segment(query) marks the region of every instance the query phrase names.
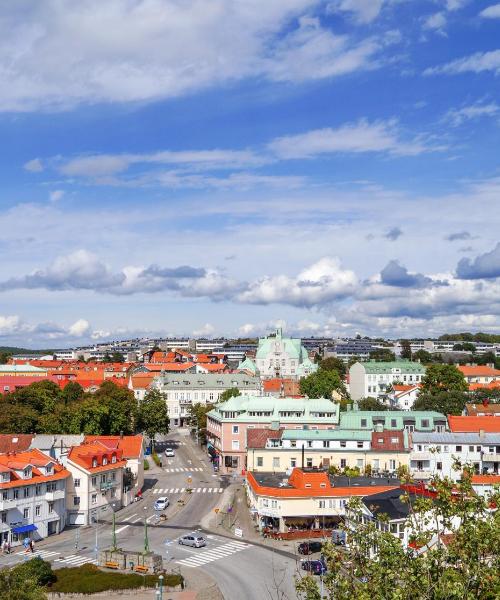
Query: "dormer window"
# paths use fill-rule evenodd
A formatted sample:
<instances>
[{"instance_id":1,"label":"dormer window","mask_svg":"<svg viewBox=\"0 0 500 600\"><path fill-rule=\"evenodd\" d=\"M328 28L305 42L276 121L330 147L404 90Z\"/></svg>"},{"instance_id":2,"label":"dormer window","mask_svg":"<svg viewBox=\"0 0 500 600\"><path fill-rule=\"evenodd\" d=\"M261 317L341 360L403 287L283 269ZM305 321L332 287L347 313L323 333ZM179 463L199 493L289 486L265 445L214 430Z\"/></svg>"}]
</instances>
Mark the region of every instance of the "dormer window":
<instances>
[{"instance_id":1,"label":"dormer window","mask_svg":"<svg viewBox=\"0 0 500 600\"><path fill-rule=\"evenodd\" d=\"M94 468L98 466L98 463L97 458L94 457L92 460L92 467Z\"/></svg>"},{"instance_id":2,"label":"dormer window","mask_svg":"<svg viewBox=\"0 0 500 600\"><path fill-rule=\"evenodd\" d=\"M104 455L102 462L103 465L107 465L108 461L107 457L105 456Z\"/></svg>"},{"instance_id":3,"label":"dormer window","mask_svg":"<svg viewBox=\"0 0 500 600\"><path fill-rule=\"evenodd\" d=\"M23 476L26 480L27 479L31 477L31 469L32 468L28 467L23 470Z\"/></svg>"},{"instance_id":4,"label":"dormer window","mask_svg":"<svg viewBox=\"0 0 500 600\"><path fill-rule=\"evenodd\" d=\"M46 466L46 474L49 475L53 474L53 464L51 463Z\"/></svg>"},{"instance_id":5,"label":"dormer window","mask_svg":"<svg viewBox=\"0 0 500 600\"><path fill-rule=\"evenodd\" d=\"M117 458L115 454L113 454L111 458L111 462L114 463L118 462L117 461Z\"/></svg>"},{"instance_id":6,"label":"dormer window","mask_svg":"<svg viewBox=\"0 0 500 600\"><path fill-rule=\"evenodd\" d=\"M311 484L312 483L306 483L305 486L305 488L310 488L312 487Z\"/></svg>"},{"instance_id":7,"label":"dormer window","mask_svg":"<svg viewBox=\"0 0 500 600\"><path fill-rule=\"evenodd\" d=\"M2 482L6 482L10 481L10 474L8 473L3 473L2 476Z\"/></svg>"}]
</instances>

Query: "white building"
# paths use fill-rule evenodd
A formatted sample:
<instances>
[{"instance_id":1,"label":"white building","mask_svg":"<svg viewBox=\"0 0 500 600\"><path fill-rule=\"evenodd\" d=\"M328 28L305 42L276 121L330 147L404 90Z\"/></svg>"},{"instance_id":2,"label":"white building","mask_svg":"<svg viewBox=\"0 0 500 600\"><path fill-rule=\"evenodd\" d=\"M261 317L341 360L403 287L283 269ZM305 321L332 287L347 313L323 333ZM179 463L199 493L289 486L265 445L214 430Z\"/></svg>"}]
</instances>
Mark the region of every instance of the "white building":
<instances>
[{"instance_id":1,"label":"white building","mask_svg":"<svg viewBox=\"0 0 500 600\"><path fill-rule=\"evenodd\" d=\"M219 374L184 373L182 374L166 374L156 377L149 386L153 389L157 389L165 395L168 407L171 426L183 425L188 413L189 406L199 403L204 404L217 402L224 391L236 387L243 395L261 395L261 382L258 377L237 373L225 373Z\"/></svg>"},{"instance_id":2,"label":"white building","mask_svg":"<svg viewBox=\"0 0 500 600\"><path fill-rule=\"evenodd\" d=\"M67 458L66 466L72 476L68 483L67 494L68 516L68 523L72 525L90 525L97 516L98 520L104 512L120 509L122 505L123 483L123 473L127 464L121 449L112 449L98 441L93 441L72 448Z\"/></svg>"},{"instance_id":3,"label":"white building","mask_svg":"<svg viewBox=\"0 0 500 600\"><path fill-rule=\"evenodd\" d=\"M307 350L302 344L301 339L283 337L281 328L278 328L274 335L259 339L255 362L257 368L259 373L262 378L288 378L297 379L308 375L317 371L318 365L312 362L309 358Z\"/></svg>"},{"instance_id":4,"label":"white building","mask_svg":"<svg viewBox=\"0 0 500 600\"><path fill-rule=\"evenodd\" d=\"M425 368L421 363L401 360L400 361L382 362L371 361L362 363L358 362L352 365L349 371L349 387L351 398L356 401L366 397L371 397L383 400L387 398L394 384L399 383L406 385L420 384L425 376Z\"/></svg>"},{"instance_id":5,"label":"white building","mask_svg":"<svg viewBox=\"0 0 500 600\"><path fill-rule=\"evenodd\" d=\"M27 451L0 455L0 542L9 541L13 545L20 544L27 537L37 540L59 533L64 529L66 522L66 483L70 477L70 472L50 457L37 450Z\"/></svg>"},{"instance_id":6,"label":"white building","mask_svg":"<svg viewBox=\"0 0 500 600\"><path fill-rule=\"evenodd\" d=\"M389 395L389 400L392 407L398 410L404 410L411 411L420 391L420 384L410 384L406 385L398 384L393 384L393 390Z\"/></svg>"},{"instance_id":7,"label":"white building","mask_svg":"<svg viewBox=\"0 0 500 600\"><path fill-rule=\"evenodd\" d=\"M452 433L448 432L434 433L414 432L411 439L410 470L415 479L429 479L435 475L446 477L456 480L461 477L462 471L454 469L454 465L457 460L462 464L468 464L473 466L477 474L500 474L500 433Z\"/></svg>"}]
</instances>

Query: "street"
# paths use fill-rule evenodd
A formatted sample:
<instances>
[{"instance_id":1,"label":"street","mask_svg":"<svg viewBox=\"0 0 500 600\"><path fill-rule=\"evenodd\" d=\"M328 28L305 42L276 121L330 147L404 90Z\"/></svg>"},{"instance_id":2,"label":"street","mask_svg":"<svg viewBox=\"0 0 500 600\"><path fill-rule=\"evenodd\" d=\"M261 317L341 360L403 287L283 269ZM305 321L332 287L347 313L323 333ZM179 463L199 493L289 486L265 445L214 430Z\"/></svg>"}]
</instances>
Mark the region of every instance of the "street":
<instances>
[{"instance_id":1,"label":"street","mask_svg":"<svg viewBox=\"0 0 500 600\"><path fill-rule=\"evenodd\" d=\"M146 533L149 549L163 556L165 569L182 573L187 569L201 569L214 578L226 599L251 600L263 598L289 600L296 598L293 585L296 562L292 557L236 538L202 532L200 524L202 517L214 509L225 488L230 484L228 478L214 473L207 459L201 455L186 431L176 430L163 438L156 446L163 463L161 469L155 467L146 472L143 499L115 513L117 546L126 549L144 549ZM96 562L96 538L98 550L112 546L112 510L108 509L100 514L98 526L66 529L62 534L43 540L38 544L34 554L52 563L54 568L70 567ZM193 548L179 545L178 538L197 530L207 538L207 547ZM34 556L21 551L0 557L0 566L11 566ZM154 500L167 496L171 505L160 513L168 518L164 521L159 520L159 512L154 510ZM167 446L175 449L175 458L166 458L163 451ZM191 494L186 492L187 487L193 489Z\"/></svg>"}]
</instances>

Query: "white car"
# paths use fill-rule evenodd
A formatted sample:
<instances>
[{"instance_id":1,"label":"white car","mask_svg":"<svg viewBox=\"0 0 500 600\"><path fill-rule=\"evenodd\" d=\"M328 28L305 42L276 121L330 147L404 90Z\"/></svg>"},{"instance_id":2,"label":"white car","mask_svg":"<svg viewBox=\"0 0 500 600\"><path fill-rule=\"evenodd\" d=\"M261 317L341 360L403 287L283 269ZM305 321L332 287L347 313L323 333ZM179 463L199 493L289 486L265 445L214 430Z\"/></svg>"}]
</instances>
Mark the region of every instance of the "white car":
<instances>
[{"instance_id":1,"label":"white car","mask_svg":"<svg viewBox=\"0 0 500 600\"><path fill-rule=\"evenodd\" d=\"M164 452L165 456L168 457L175 457L175 452L173 448L166 448Z\"/></svg>"},{"instance_id":2,"label":"white car","mask_svg":"<svg viewBox=\"0 0 500 600\"><path fill-rule=\"evenodd\" d=\"M178 543L182 545L185 545L193 547L198 548L206 546L206 540L203 536L199 535L193 533L179 538Z\"/></svg>"},{"instance_id":3,"label":"white car","mask_svg":"<svg viewBox=\"0 0 500 600\"><path fill-rule=\"evenodd\" d=\"M169 505L169 501L167 497L160 497L155 501L154 506L154 510L157 511L161 511L166 509Z\"/></svg>"}]
</instances>

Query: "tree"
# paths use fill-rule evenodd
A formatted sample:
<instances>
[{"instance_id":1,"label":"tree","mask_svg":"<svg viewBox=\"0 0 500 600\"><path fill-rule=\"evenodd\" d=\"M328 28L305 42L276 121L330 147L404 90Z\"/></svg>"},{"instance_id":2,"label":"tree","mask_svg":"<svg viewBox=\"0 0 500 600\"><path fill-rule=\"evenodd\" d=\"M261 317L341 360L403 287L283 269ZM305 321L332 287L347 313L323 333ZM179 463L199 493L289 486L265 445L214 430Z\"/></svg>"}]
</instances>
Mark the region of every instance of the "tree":
<instances>
[{"instance_id":1,"label":"tree","mask_svg":"<svg viewBox=\"0 0 500 600\"><path fill-rule=\"evenodd\" d=\"M50 563L49 563L38 556L17 566L16 570L27 578L34 579L38 585L45 586L49 584L54 583L57 579L53 571Z\"/></svg>"},{"instance_id":2,"label":"tree","mask_svg":"<svg viewBox=\"0 0 500 600\"><path fill-rule=\"evenodd\" d=\"M420 361L421 363L426 364L432 363L434 359L432 354L427 351L423 350L417 350L413 355L413 359L416 360Z\"/></svg>"},{"instance_id":3,"label":"tree","mask_svg":"<svg viewBox=\"0 0 500 600\"><path fill-rule=\"evenodd\" d=\"M374 350L369 353L370 359L378 361L386 362L390 362L395 360L395 354L387 348L379 348Z\"/></svg>"},{"instance_id":4,"label":"tree","mask_svg":"<svg viewBox=\"0 0 500 600\"><path fill-rule=\"evenodd\" d=\"M214 405L209 403L205 404L197 403L189 405L188 410L188 422L198 433L199 439L203 444L206 438L207 420L207 415L214 407Z\"/></svg>"},{"instance_id":5,"label":"tree","mask_svg":"<svg viewBox=\"0 0 500 600\"><path fill-rule=\"evenodd\" d=\"M38 583L36 574L27 572L31 569L22 564L10 569L5 569L0 570L0 582L1 596L2 600L46 600L47 596L42 586Z\"/></svg>"},{"instance_id":6,"label":"tree","mask_svg":"<svg viewBox=\"0 0 500 600\"><path fill-rule=\"evenodd\" d=\"M73 381L69 381L64 388L61 394L62 399L66 405L70 403L75 402L81 399L84 395L84 391L82 387L79 383Z\"/></svg>"},{"instance_id":7,"label":"tree","mask_svg":"<svg viewBox=\"0 0 500 600\"><path fill-rule=\"evenodd\" d=\"M296 587L300 598L307 600L352 600L494 600L500 597L500 511L490 509L499 505L500 495L498 491L486 498L475 494L471 484L471 470L462 466L464 472L461 480L455 483L448 479L434 478L431 482L434 498L410 494L402 489L401 504L406 505L409 514L406 524L410 527L410 544L406 548L397 537L385 529L383 515L379 518L380 527L371 519L362 519L361 500L354 497L350 502L348 510L353 528L347 526L348 546L340 548L328 542L323 545L322 551L329 571L322 577L322 590L320 591L317 578L310 575L296 579ZM442 535L449 532L445 543ZM415 552L415 547L426 551Z\"/></svg>"},{"instance_id":8,"label":"tree","mask_svg":"<svg viewBox=\"0 0 500 600\"><path fill-rule=\"evenodd\" d=\"M117 363L124 363L125 361L124 355L120 352L115 351L115 352L112 353L110 362Z\"/></svg>"},{"instance_id":9,"label":"tree","mask_svg":"<svg viewBox=\"0 0 500 600\"><path fill-rule=\"evenodd\" d=\"M128 434L133 433L136 424L137 404L132 391L126 388L119 387L108 379L101 384L99 390L91 395L95 400L103 405L107 410L107 418L104 427L105 431L102 434L115 435L122 432Z\"/></svg>"},{"instance_id":10,"label":"tree","mask_svg":"<svg viewBox=\"0 0 500 600\"><path fill-rule=\"evenodd\" d=\"M241 395L241 393L238 388L233 387L226 390L220 394L219 398L219 402L225 402L231 398L236 397Z\"/></svg>"},{"instance_id":11,"label":"tree","mask_svg":"<svg viewBox=\"0 0 500 600\"><path fill-rule=\"evenodd\" d=\"M439 412L446 415L458 415L462 414L465 405L470 399L466 393L457 391L442 391L433 394L425 393L420 393L415 402L413 409L416 410L430 410Z\"/></svg>"},{"instance_id":12,"label":"tree","mask_svg":"<svg viewBox=\"0 0 500 600\"><path fill-rule=\"evenodd\" d=\"M412 359L412 355L411 344L409 340L405 339L404 339L402 340L401 341L401 347L402 349L401 354L401 358L403 359L410 360Z\"/></svg>"},{"instance_id":13,"label":"tree","mask_svg":"<svg viewBox=\"0 0 500 600\"><path fill-rule=\"evenodd\" d=\"M334 390L338 391L341 395L346 396L346 391L344 386L337 371L327 371L319 369L318 371L300 380L300 387L301 393L311 398L332 398L332 393Z\"/></svg>"},{"instance_id":14,"label":"tree","mask_svg":"<svg viewBox=\"0 0 500 600\"><path fill-rule=\"evenodd\" d=\"M336 371L342 379L346 374L347 370L346 365L342 360L336 357L329 357L320 361L319 365L319 369L326 371Z\"/></svg>"},{"instance_id":15,"label":"tree","mask_svg":"<svg viewBox=\"0 0 500 600\"><path fill-rule=\"evenodd\" d=\"M384 411L388 410L388 407L377 399L372 397L367 397L359 400L358 403L359 410L370 411Z\"/></svg>"},{"instance_id":16,"label":"tree","mask_svg":"<svg viewBox=\"0 0 500 600\"><path fill-rule=\"evenodd\" d=\"M12 354L8 352L3 351L1 352L0 353L0 364L7 364L9 359L11 358Z\"/></svg>"},{"instance_id":17,"label":"tree","mask_svg":"<svg viewBox=\"0 0 500 600\"><path fill-rule=\"evenodd\" d=\"M462 373L454 365L440 364L434 364L427 367L426 373L422 381L421 388L421 393L428 393L432 394L444 391L451 391L464 392L468 390L468 385Z\"/></svg>"},{"instance_id":18,"label":"tree","mask_svg":"<svg viewBox=\"0 0 500 600\"><path fill-rule=\"evenodd\" d=\"M143 400L139 404L137 419L137 427L139 431L143 431L152 442L153 448L156 434L166 434L169 430L169 421L168 408L166 400L166 396L156 389L150 389L145 395Z\"/></svg>"}]
</instances>

